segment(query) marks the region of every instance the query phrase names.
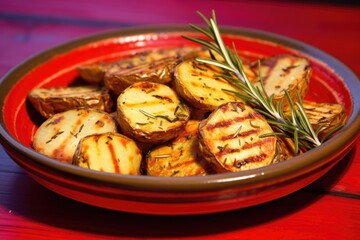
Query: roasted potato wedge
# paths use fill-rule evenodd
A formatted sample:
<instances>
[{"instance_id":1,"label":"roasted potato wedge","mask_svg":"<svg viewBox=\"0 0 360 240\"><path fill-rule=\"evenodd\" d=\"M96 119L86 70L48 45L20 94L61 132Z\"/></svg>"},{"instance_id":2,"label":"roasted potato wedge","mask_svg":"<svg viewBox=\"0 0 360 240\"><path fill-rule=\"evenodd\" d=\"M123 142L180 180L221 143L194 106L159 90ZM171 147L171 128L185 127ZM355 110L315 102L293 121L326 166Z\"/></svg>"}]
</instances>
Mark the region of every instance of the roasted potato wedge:
<instances>
[{"instance_id":1,"label":"roasted potato wedge","mask_svg":"<svg viewBox=\"0 0 360 240\"><path fill-rule=\"evenodd\" d=\"M36 88L30 91L28 97L30 101L35 108L40 114L46 118L50 117L57 113L72 109L81 107L97 109L107 112L111 112L113 109L113 102L108 90L106 88L102 88L91 86L78 86L76 87L68 87L46 88Z\"/></svg>"},{"instance_id":2,"label":"roasted potato wedge","mask_svg":"<svg viewBox=\"0 0 360 240\"><path fill-rule=\"evenodd\" d=\"M108 62L101 62L97 63L91 63L82 65L76 68L81 78L90 84L102 85L103 81L104 75L107 69L111 67L114 63Z\"/></svg>"},{"instance_id":3,"label":"roasted potato wedge","mask_svg":"<svg viewBox=\"0 0 360 240\"><path fill-rule=\"evenodd\" d=\"M237 92L241 89L236 88L223 79L215 76L222 73L221 70L213 66L199 62L193 59L184 61L176 66L175 71L174 89L189 105L197 109L212 111L220 105L227 102L234 101L241 101L243 100L231 93L223 91L225 90L223 89Z\"/></svg>"},{"instance_id":4,"label":"roasted potato wedge","mask_svg":"<svg viewBox=\"0 0 360 240\"><path fill-rule=\"evenodd\" d=\"M141 151L133 140L125 136L118 133L108 132L109 133L96 134L87 136L81 139L76 149L72 164L81 167L99 171L124 174L139 175L141 174L140 167L141 167L142 155Z\"/></svg>"},{"instance_id":5,"label":"roasted potato wedge","mask_svg":"<svg viewBox=\"0 0 360 240\"><path fill-rule=\"evenodd\" d=\"M107 88L111 90L117 95L118 95L129 86L134 83L139 82L146 81L159 83L166 84L170 83L173 79L174 68L181 60L175 57L168 57L151 62L142 64L131 68L120 70L115 71L117 72L106 71L104 78L104 83Z\"/></svg>"},{"instance_id":6,"label":"roasted potato wedge","mask_svg":"<svg viewBox=\"0 0 360 240\"><path fill-rule=\"evenodd\" d=\"M34 136L32 146L38 152L63 162L70 163L72 162L73 156L80 139L85 136L97 133L112 132L117 132L115 120L108 114L99 110L89 109L74 109L59 113L58 113L47 119L37 130Z\"/></svg>"},{"instance_id":7,"label":"roasted potato wedge","mask_svg":"<svg viewBox=\"0 0 360 240\"><path fill-rule=\"evenodd\" d=\"M312 69L310 63L306 58L300 57L290 54L282 54L280 55L276 55L272 57L262 59L260 63L260 70L257 63L253 65L254 72L260 74L262 78L265 90L269 96L274 95L273 99L274 105L282 101L282 109L285 111L291 108L287 97L286 98L285 89L288 93L293 102L298 102L297 91L303 99L308 90ZM260 81L254 84L261 88Z\"/></svg>"},{"instance_id":8,"label":"roasted potato wedge","mask_svg":"<svg viewBox=\"0 0 360 240\"><path fill-rule=\"evenodd\" d=\"M275 136L259 137L264 134L274 133L273 131L263 116L244 103L238 102L230 102L221 105L206 119L201 122L199 128L199 137L200 149L204 157L212 164L214 169L218 172L234 172L262 167L271 164L276 153L276 146L277 140Z\"/></svg>"},{"instance_id":9,"label":"roasted potato wedge","mask_svg":"<svg viewBox=\"0 0 360 240\"><path fill-rule=\"evenodd\" d=\"M118 119L121 128L124 134L140 142L147 142L155 144L164 142L176 137L176 136L184 127L190 117L190 112L188 107L184 104L181 101L173 90L169 87L163 84L148 82L140 82L134 84L129 87L119 96L117 101Z\"/></svg>"},{"instance_id":10,"label":"roasted potato wedge","mask_svg":"<svg viewBox=\"0 0 360 240\"><path fill-rule=\"evenodd\" d=\"M334 129L338 127L343 124L346 120L346 115L344 107L340 104L320 103L315 102L307 100L304 100L303 103L304 110L308 117L310 122L316 132L320 127L321 129L319 132L320 137L325 135Z\"/></svg>"},{"instance_id":11,"label":"roasted potato wedge","mask_svg":"<svg viewBox=\"0 0 360 240\"><path fill-rule=\"evenodd\" d=\"M200 121L190 120L186 125L183 131L181 131L178 137L166 144L154 148L147 154L146 163L147 175L176 177L181 176L193 176L206 175L212 172L210 165L201 155L199 148L198 137L197 139L198 128Z\"/></svg>"},{"instance_id":12,"label":"roasted potato wedge","mask_svg":"<svg viewBox=\"0 0 360 240\"><path fill-rule=\"evenodd\" d=\"M192 57L197 55L197 53L202 49L198 47L178 47L174 48L165 48L153 51L146 51L140 52L114 62L103 62L83 64L77 68L79 74L81 78L88 82L92 84L99 84L103 83L105 73L108 73L117 77L116 73L124 71L124 70L139 66L139 65L148 64L161 59L168 58L175 58ZM111 78L107 79L112 82L114 82L110 80L116 80L117 78L112 79ZM116 83L110 84L112 85Z\"/></svg>"}]
</instances>

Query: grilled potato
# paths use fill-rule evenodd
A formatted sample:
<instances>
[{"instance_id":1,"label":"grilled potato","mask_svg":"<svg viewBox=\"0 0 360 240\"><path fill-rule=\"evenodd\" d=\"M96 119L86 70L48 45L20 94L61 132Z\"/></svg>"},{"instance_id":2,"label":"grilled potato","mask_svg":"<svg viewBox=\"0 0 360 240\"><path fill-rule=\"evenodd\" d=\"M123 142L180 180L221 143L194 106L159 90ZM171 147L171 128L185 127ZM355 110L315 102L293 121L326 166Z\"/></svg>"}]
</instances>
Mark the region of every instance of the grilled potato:
<instances>
[{"instance_id":1,"label":"grilled potato","mask_svg":"<svg viewBox=\"0 0 360 240\"><path fill-rule=\"evenodd\" d=\"M316 132L321 126L319 134L320 137L325 135L334 129L338 127L344 123L346 119L346 115L344 107L340 104L318 103L306 100L304 100L303 103L304 110L308 117L310 122Z\"/></svg>"},{"instance_id":2,"label":"grilled potato","mask_svg":"<svg viewBox=\"0 0 360 240\"><path fill-rule=\"evenodd\" d=\"M259 70L262 77L265 90L270 97L273 93L274 95L273 100L275 104L282 101L282 108L284 111L288 110L290 106L284 90L288 91L289 95L293 102L298 102L297 91L302 98L307 94L312 70L311 66L307 59L290 54L281 54L261 60L260 69L256 63L253 67L254 72L259 73ZM261 87L259 81L254 84Z\"/></svg>"},{"instance_id":3,"label":"grilled potato","mask_svg":"<svg viewBox=\"0 0 360 240\"><path fill-rule=\"evenodd\" d=\"M189 119L190 114L189 109L186 105L182 103L174 91L169 87L163 84L148 82L140 82L134 84L129 87L119 96L117 101L118 119L121 128L124 134L140 142L149 142L155 144L164 142L176 137L180 130L182 130Z\"/></svg>"},{"instance_id":4,"label":"grilled potato","mask_svg":"<svg viewBox=\"0 0 360 240\"><path fill-rule=\"evenodd\" d=\"M126 174L137 175L141 174L140 168L142 159L142 155L141 151L133 140L125 136L118 133L109 132L109 133L96 134L87 136L81 139L74 154L73 164L85 168L106 172Z\"/></svg>"},{"instance_id":5,"label":"grilled potato","mask_svg":"<svg viewBox=\"0 0 360 240\"><path fill-rule=\"evenodd\" d=\"M111 77L107 80L111 83L117 80L117 72L121 72L131 68L136 67L140 65L147 64L166 58L176 58L191 57L196 56L196 53L200 51L202 48L194 47L177 47L175 48L165 48L157 50L147 51L140 52L129 56L120 60L111 62L105 62L89 63L81 65L77 69L79 74L81 78L88 82L92 84L102 84L104 79L105 73L109 72L108 73L114 76L114 80Z\"/></svg>"},{"instance_id":6,"label":"grilled potato","mask_svg":"<svg viewBox=\"0 0 360 240\"><path fill-rule=\"evenodd\" d=\"M199 127L200 149L203 155L213 166L217 172L241 171L260 167L268 165L272 162L276 152L276 137L272 136L260 138L261 134L273 133L273 131L263 116L258 113L250 107L240 102L229 102L220 106L206 119L201 122Z\"/></svg>"},{"instance_id":7,"label":"grilled potato","mask_svg":"<svg viewBox=\"0 0 360 240\"><path fill-rule=\"evenodd\" d=\"M80 86L78 87L68 87L46 88L36 88L30 91L28 97L30 101L37 111L46 118L50 117L57 113L76 108L83 107L97 109L102 110L107 112L111 112L113 107L113 102L108 90L104 88L102 88L91 86Z\"/></svg>"},{"instance_id":8,"label":"grilled potato","mask_svg":"<svg viewBox=\"0 0 360 240\"><path fill-rule=\"evenodd\" d=\"M81 109L74 109L59 113L54 115L48 119L39 127L34 136L32 147L38 152L63 162L70 163L72 162L73 156L79 141L85 136L97 133L112 132L117 132L115 121L110 115L99 110Z\"/></svg>"},{"instance_id":9,"label":"grilled potato","mask_svg":"<svg viewBox=\"0 0 360 240\"><path fill-rule=\"evenodd\" d=\"M236 88L223 79L215 76L222 73L221 70L213 66L199 62L193 59L190 59L178 64L175 70L174 88L179 95L189 103L189 105L197 109L212 111L221 104L232 101L242 101L240 98L231 93L223 91L224 89L232 91L241 91Z\"/></svg>"},{"instance_id":10,"label":"grilled potato","mask_svg":"<svg viewBox=\"0 0 360 240\"><path fill-rule=\"evenodd\" d=\"M172 81L173 77L174 68L181 60L175 57L169 57L161 59L152 62L146 63L131 68L120 70L115 71L117 72L107 71L105 74L104 79L104 83L107 88L111 90L118 95L126 88L132 84L138 82L146 81L159 83L166 84Z\"/></svg>"},{"instance_id":11,"label":"grilled potato","mask_svg":"<svg viewBox=\"0 0 360 240\"><path fill-rule=\"evenodd\" d=\"M104 75L107 69L111 67L114 64L110 62L101 62L97 63L91 63L82 65L76 68L81 78L87 82L91 84L102 84L103 82Z\"/></svg>"},{"instance_id":12,"label":"grilled potato","mask_svg":"<svg viewBox=\"0 0 360 240\"><path fill-rule=\"evenodd\" d=\"M272 163L276 163L284 161L292 158L302 153L301 149L298 154L296 151L295 153L295 144L293 140L293 139L282 137L277 137L276 152L274 159L273 159Z\"/></svg>"},{"instance_id":13,"label":"grilled potato","mask_svg":"<svg viewBox=\"0 0 360 240\"><path fill-rule=\"evenodd\" d=\"M191 120L186 124L185 128L176 139L172 140L170 143L159 146L151 150L146 157L146 163L147 175L158 176L187 176L206 175L212 172L210 165L201 155L199 150L197 134L200 121Z\"/></svg>"}]
</instances>

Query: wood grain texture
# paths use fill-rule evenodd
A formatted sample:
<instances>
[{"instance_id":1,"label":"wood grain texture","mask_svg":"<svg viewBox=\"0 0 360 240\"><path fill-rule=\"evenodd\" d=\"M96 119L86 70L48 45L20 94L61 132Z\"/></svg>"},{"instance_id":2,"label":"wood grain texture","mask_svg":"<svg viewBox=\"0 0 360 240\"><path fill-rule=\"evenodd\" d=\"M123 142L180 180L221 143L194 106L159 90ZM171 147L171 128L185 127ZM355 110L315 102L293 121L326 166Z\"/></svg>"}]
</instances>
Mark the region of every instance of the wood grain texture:
<instances>
[{"instance_id":1,"label":"wood grain texture","mask_svg":"<svg viewBox=\"0 0 360 240\"><path fill-rule=\"evenodd\" d=\"M357 142L351 152L327 174L309 186L293 194L265 204L235 211L199 216L168 217L139 215L112 211L86 205L61 196L46 189L35 182L11 160L0 145L0 239L196 239L263 239L265 235L269 239L355 239L360 233L360 185L360 141ZM4 75L7 71L34 54L72 39L104 31L142 25L203 23L195 13L197 9L209 16L211 9L216 9L219 24L224 25L259 29L287 36L305 42L331 54L351 68L356 74L360 75L360 46L357 41L360 37L360 5L321 4L279 1L228 1L209 0L189 1L173 0L169 1L155 0L126 1L104 0L100 2L95 0L79 1L55 1L35 0L29 1L14 0L0 2L0 76Z\"/></svg>"}]
</instances>

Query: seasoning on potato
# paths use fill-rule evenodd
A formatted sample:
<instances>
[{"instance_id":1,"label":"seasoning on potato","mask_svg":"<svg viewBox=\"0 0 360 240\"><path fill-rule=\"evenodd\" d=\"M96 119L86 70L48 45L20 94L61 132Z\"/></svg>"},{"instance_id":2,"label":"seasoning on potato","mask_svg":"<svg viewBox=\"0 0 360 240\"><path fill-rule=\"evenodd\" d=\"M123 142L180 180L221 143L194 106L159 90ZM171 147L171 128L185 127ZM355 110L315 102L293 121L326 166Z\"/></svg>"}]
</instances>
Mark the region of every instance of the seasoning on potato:
<instances>
[{"instance_id":1,"label":"seasoning on potato","mask_svg":"<svg viewBox=\"0 0 360 240\"><path fill-rule=\"evenodd\" d=\"M184 129L177 138L168 143L153 148L146 156L146 170L147 175L176 177L183 176L200 176L207 175L214 172L209 164L202 156L199 149L199 145L197 136L198 132L198 128L200 121L190 120L186 125Z\"/></svg>"},{"instance_id":2,"label":"seasoning on potato","mask_svg":"<svg viewBox=\"0 0 360 240\"><path fill-rule=\"evenodd\" d=\"M260 61L260 70L257 62L254 66L253 69L255 73L261 74L265 90L268 95L269 96L273 95L273 101L275 105L279 102L282 102L282 109L285 111L290 109L290 105L284 90L286 90L293 102L298 102L298 93L302 99L306 94L308 90L312 69L309 61L305 58L293 55L294 54L281 54L266 58L265 58ZM259 80L255 85L261 88Z\"/></svg>"},{"instance_id":3,"label":"seasoning on potato","mask_svg":"<svg viewBox=\"0 0 360 240\"><path fill-rule=\"evenodd\" d=\"M272 161L276 153L276 136L260 137L264 134L274 133L264 117L247 105L239 102L229 102L220 106L206 119L201 122L199 128L200 149L203 155L213 166L217 172L241 171L269 165Z\"/></svg>"},{"instance_id":4,"label":"seasoning on potato","mask_svg":"<svg viewBox=\"0 0 360 240\"><path fill-rule=\"evenodd\" d=\"M74 153L81 138L85 136L97 133L113 132L117 132L115 120L108 114L99 110L89 109L73 109L60 113L58 113L49 118L44 122L41 125L37 130L34 136L32 146L38 152L50 157L67 163L71 163L73 158Z\"/></svg>"},{"instance_id":5,"label":"seasoning on potato","mask_svg":"<svg viewBox=\"0 0 360 240\"><path fill-rule=\"evenodd\" d=\"M175 138L178 134L185 126L190 117L190 112L188 107L184 104L181 101L173 90L169 87L163 84L147 82L141 82L133 84L129 87L119 96L117 101L118 119L120 127L124 134L141 142L150 142L155 144L162 143L171 139Z\"/></svg>"},{"instance_id":6,"label":"seasoning on potato","mask_svg":"<svg viewBox=\"0 0 360 240\"><path fill-rule=\"evenodd\" d=\"M106 172L126 174L137 175L141 175L141 166L142 156L141 151L133 140L121 134L109 132L110 133L95 134L87 136L81 139L74 154L73 164L78 166L84 168Z\"/></svg>"},{"instance_id":7,"label":"seasoning on potato","mask_svg":"<svg viewBox=\"0 0 360 240\"><path fill-rule=\"evenodd\" d=\"M233 86L224 79L216 76L222 74L221 70L210 65L198 62L194 59L190 59L182 62L175 69L174 89L189 105L197 109L212 111L221 104L232 101L236 101L243 102L243 100L232 93L226 92L224 90L239 92L241 90Z\"/></svg>"}]
</instances>

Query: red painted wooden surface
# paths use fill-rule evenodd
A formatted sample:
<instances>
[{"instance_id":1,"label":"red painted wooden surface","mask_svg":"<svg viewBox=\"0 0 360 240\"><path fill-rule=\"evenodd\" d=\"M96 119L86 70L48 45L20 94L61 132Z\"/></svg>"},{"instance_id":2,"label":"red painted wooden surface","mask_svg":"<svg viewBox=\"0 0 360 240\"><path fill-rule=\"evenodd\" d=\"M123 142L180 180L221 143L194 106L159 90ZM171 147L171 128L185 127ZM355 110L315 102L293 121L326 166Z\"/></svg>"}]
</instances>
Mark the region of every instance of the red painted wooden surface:
<instances>
[{"instance_id":1,"label":"red painted wooden surface","mask_svg":"<svg viewBox=\"0 0 360 240\"><path fill-rule=\"evenodd\" d=\"M111 211L85 205L60 196L44 188L35 182L16 165L0 146L0 239L107 239L116 238L139 239L195 239L232 239L236 238L247 239L293 239L355 239L360 233L360 177L360 140L353 150L325 176L309 186L295 193L272 202L245 209L223 213L200 216L164 217L138 215ZM208 15L211 9L216 9L218 21L221 25L255 28L291 37L315 46L331 54L350 67L356 74L360 76L360 9L359 5L321 4L279 1L185 1L181 0L125 1L106 0L100 1L91 0L83 1L51 1L39 0L25 1L14 0L0 2L0 75L4 74L18 63L38 52L75 38L103 31L141 25L202 23L194 11L199 10Z\"/></svg>"}]
</instances>

